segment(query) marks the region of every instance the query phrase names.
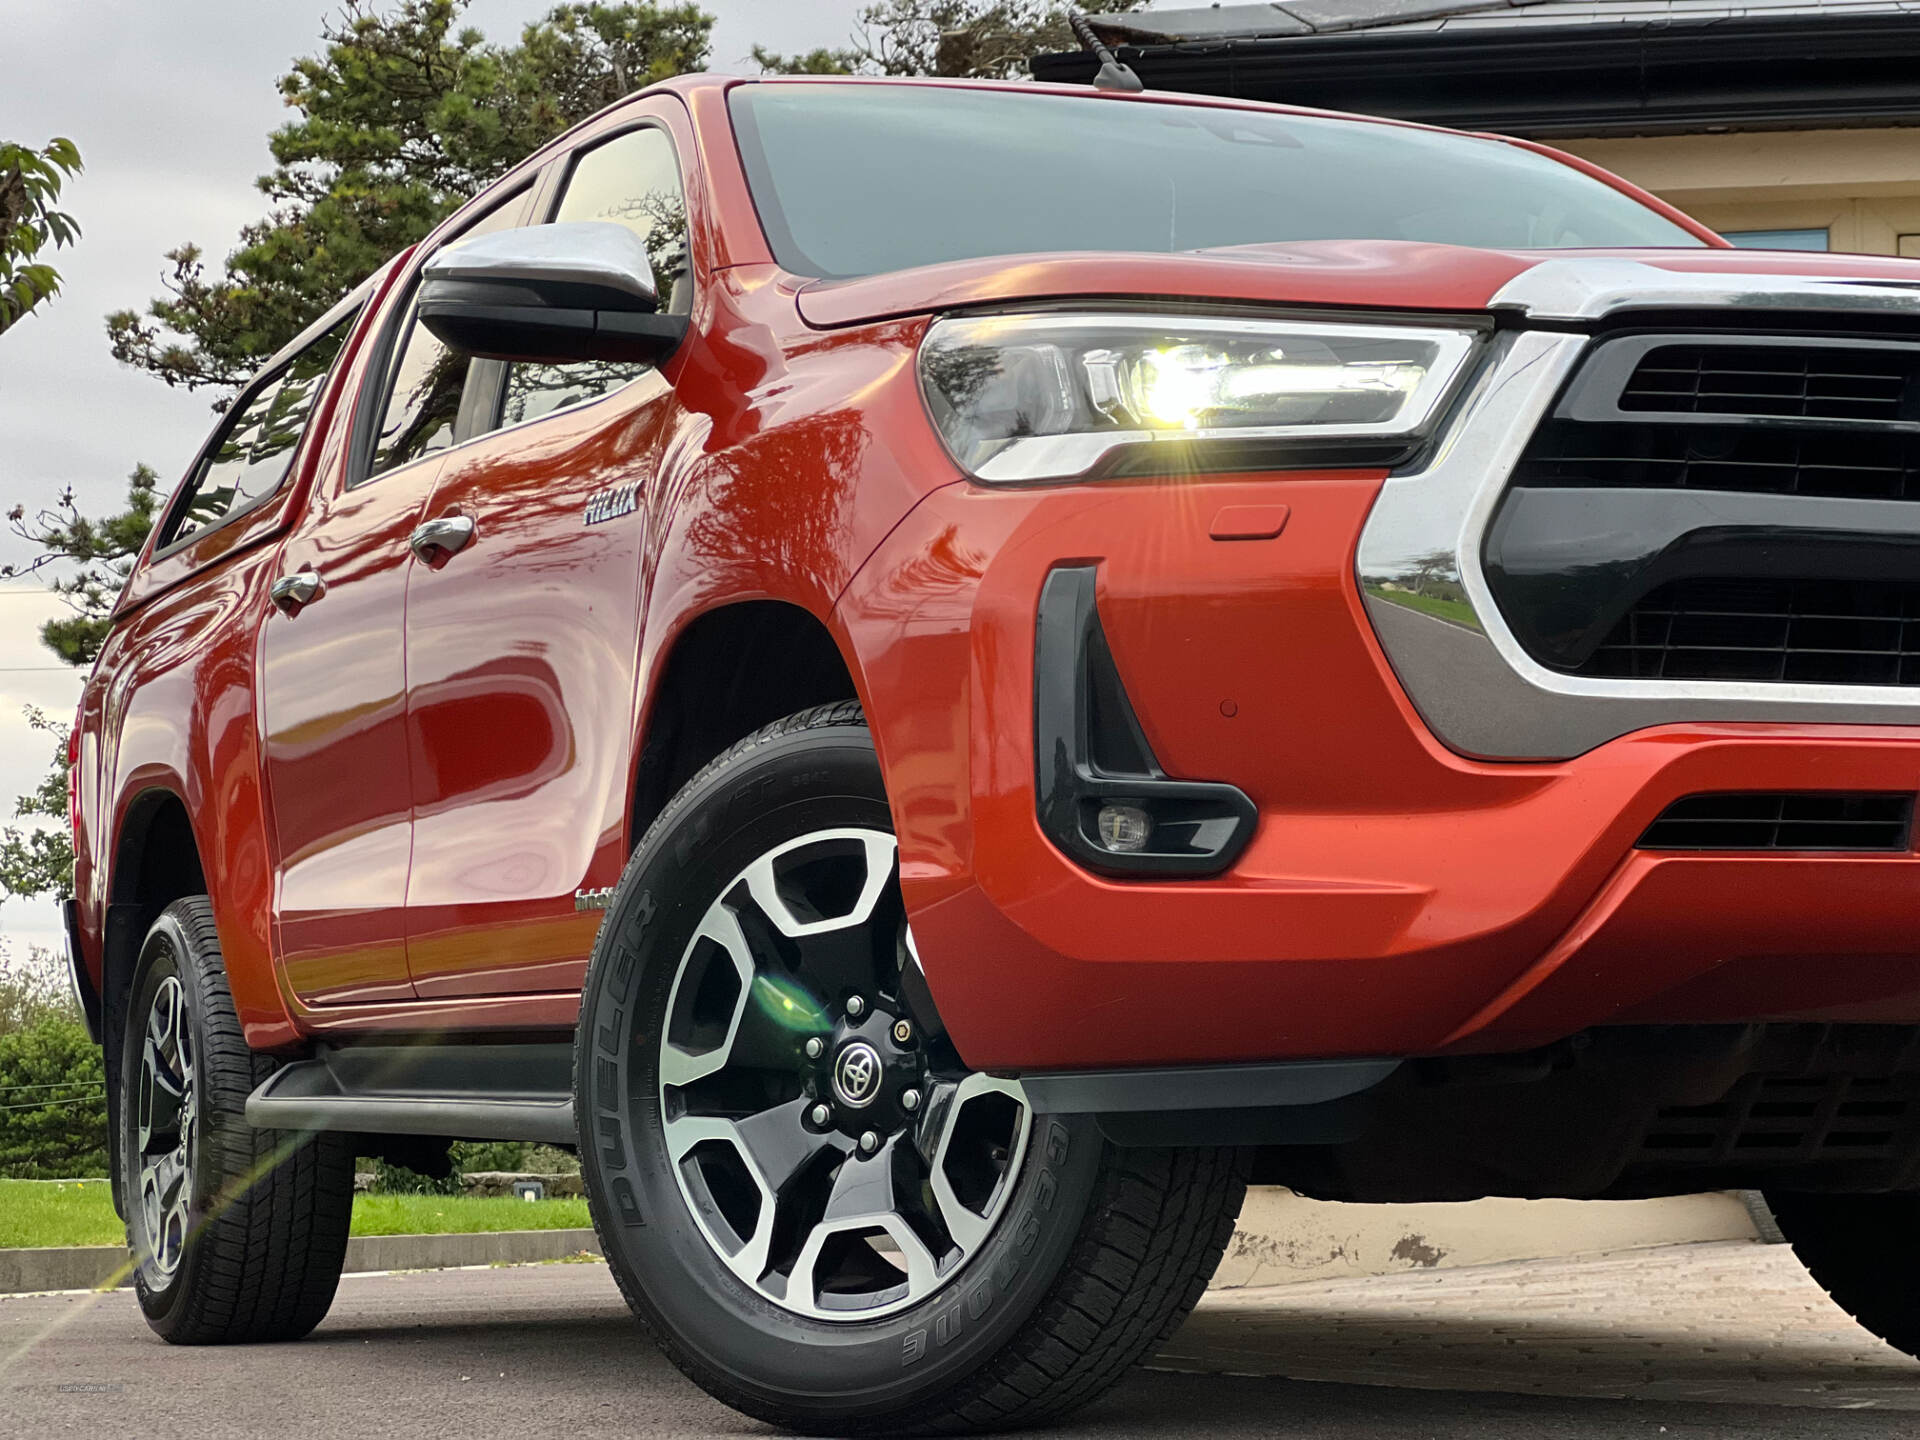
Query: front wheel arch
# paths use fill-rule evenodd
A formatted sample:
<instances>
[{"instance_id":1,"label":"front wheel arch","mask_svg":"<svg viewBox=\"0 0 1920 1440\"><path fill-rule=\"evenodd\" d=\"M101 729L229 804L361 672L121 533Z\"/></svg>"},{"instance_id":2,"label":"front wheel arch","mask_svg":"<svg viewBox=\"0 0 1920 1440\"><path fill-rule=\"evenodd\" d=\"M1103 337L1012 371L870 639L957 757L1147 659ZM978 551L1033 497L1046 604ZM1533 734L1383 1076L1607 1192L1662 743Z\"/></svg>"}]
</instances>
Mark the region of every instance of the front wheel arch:
<instances>
[{"instance_id":1,"label":"front wheel arch","mask_svg":"<svg viewBox=\"0 0 1920 1440\"><path fill-rule=\"evenodd\" d=\"M853 668L827 624L806 607L783 600L755 599L727 602L692 617L671 635L646 670L641 724L630 793L629 854L673 797L714 758L771 722L803 710L859 698Z\"/></svg>"}]
</instances>

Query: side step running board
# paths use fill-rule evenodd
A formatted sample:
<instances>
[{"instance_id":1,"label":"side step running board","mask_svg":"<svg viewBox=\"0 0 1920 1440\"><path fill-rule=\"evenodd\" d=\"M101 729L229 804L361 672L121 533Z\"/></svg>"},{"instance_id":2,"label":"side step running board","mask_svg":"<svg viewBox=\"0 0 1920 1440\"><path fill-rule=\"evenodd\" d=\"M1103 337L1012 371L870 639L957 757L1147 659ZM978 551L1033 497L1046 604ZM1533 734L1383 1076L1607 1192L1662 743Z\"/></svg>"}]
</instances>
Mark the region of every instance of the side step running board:
<instances>
[{"instance_id":1,"label":"side step running board","mask_svg":"<svg viewBox=\"0 0 1920 1440\"><path fill-rule=\"evenodd\" d=\"M290 1064L275 1072L247 1098L246 1120L260 1128L440 1136L473 1140L525 1140L566 1146L576 1143L572 1101L572 1046L568 1044L434 1044L411 1046L356 1046L322 1049L315 1058Z\"/></svg>"}]
</instances>

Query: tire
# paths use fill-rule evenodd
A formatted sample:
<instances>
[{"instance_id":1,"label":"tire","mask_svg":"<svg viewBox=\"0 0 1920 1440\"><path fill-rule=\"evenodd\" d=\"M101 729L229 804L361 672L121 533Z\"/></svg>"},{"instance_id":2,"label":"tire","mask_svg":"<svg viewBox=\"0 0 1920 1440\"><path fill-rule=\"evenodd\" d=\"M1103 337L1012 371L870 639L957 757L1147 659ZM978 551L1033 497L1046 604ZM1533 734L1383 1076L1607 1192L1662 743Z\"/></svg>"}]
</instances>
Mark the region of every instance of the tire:
<instances>
[{"instance_id":1,"label":"tire","mask_svg":"<svg viewBox=\"0 0 1920 1440\"><path fill-rule=\"evenodd\" d=\"M1759 1190L1740 1190L1732 1192L1748 1213L1758 1239L1765 1244L1785 1244L1787 1240L1767 1202L1765 1195Z\"/></svg>"},{"instance_id":2,"label":"tire","mask_svg":"<svg viewBox=\"0 0 1920 1440\"><path fill-rule=\"evenodd\" d=\"M309 1136L255 1129L244 1118L246 1096L277 1067L273 1060L248 1050L234 1010L208 899L194 896L168 905L146 936L136 968L122 1054L120 1171L136 1295L151 1328L170 1343L188 1345L292 1340L311 1332L329 1308L344 1264L352 1201L352 1149L343 1136Z\"/></svg>"},{"instance_id":3,"label":"tire","mask_svg":"<svg viewBox=\"0 0 1920 1440\"><path fill-rule=\"evenodd\" d=\"M804 1433L931 1435L1045 1422L1097 1396L1176 1327L1202 1293L1231 1234L1246 1184L1242 1151L1114 1149L1086 1117L1034 1114L1016 1083L967 1074L936 1021L898 982L912 952L894 868L891 824L877 758L859 706L849 702L797 713L740 742L693 778L650 827L616 890L589 963L576 1050L576 1102L587 1194L601 1245L629 1306L666 1354L708 1393L751 1416ZM792 1150L764 1141L776 1113ZM870 1040L879 1070L847 1060Z\"/></svg>"},{"instance_id":4,"label":"tire","mask_svg":"<svg viewBox=\"0 0 1920 1440\"><path fill-rule=\"evenodd\" d=\"M1768 1191L1764 1197L1783 1235L1817 1284L1863 1327L1897 1349L1920 1357L1920 1194L1832 1194Z\"/></svg>"}]
</instances>

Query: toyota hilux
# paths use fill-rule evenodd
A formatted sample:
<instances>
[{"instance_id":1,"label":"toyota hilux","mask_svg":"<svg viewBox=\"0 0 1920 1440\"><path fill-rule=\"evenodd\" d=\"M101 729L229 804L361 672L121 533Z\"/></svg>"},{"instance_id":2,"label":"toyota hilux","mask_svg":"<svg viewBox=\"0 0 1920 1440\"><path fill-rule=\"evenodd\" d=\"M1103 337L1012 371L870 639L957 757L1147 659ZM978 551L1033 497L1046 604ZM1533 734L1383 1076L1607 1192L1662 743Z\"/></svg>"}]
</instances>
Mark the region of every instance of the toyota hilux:
<instances>
[{"instance_id":1,"label":"toyota hilux","mask_svg":"<svg viewBox=\"0 0 1920 1440\"><path fill-rule=\"evenodd\" d=\"M537 152L317 320L240 391L176 490L124 590L73 730L74 966L113 1086L115 1187L148 1320L174 1343L296 1338L324 1317L341 1270L356 1153L432 1166L451 1137L576 1145L610 1269L648 1332L703 1387L752 1415L804 1430L918 1432L1036 1422L1093 1397L1174 1328L1208 1283L1249 1182L1353 1202L1762 1190L1817 1280L1880 1336L1920 1350L1920 263L1736 250L1663 202L1578 160L1523 141L1226 100L1053 86L696 76L646 89Z\"/></svg>"}]
</instances>

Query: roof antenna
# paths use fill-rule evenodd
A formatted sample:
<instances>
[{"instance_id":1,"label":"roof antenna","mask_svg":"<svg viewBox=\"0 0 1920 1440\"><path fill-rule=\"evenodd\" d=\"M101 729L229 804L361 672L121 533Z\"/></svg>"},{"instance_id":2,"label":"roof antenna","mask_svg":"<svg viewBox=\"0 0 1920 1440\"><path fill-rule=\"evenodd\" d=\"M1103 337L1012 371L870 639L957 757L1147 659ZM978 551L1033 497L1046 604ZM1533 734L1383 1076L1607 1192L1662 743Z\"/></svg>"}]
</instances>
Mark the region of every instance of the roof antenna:
<instances>
[{"instance_id":1,"label":"roof antenna","mask_svg":"<svg viewBox=\"0 0 1920 1440\"><path fill-rule=\"evenodd\" d=\"M1097 36L1084 14L1076 8L1067 12L1068 23L1084 48L1092 52L1101 63L1100 68L1092 82L1094 89L1123 92L1140 92L1145 88L1139 77L1130 67L1118 61L1111 50Z\"/></svg>"}]
</instances>

